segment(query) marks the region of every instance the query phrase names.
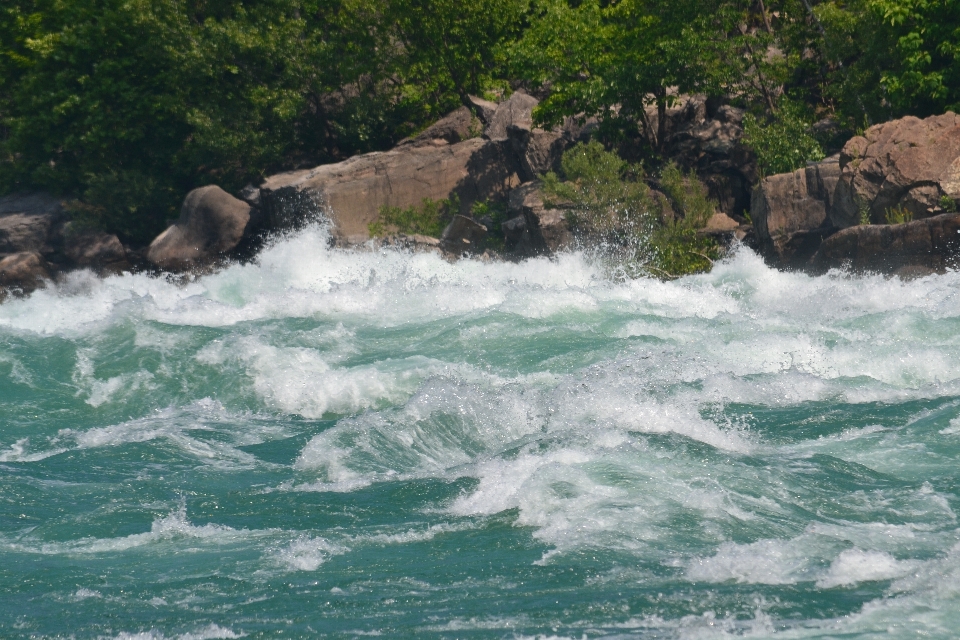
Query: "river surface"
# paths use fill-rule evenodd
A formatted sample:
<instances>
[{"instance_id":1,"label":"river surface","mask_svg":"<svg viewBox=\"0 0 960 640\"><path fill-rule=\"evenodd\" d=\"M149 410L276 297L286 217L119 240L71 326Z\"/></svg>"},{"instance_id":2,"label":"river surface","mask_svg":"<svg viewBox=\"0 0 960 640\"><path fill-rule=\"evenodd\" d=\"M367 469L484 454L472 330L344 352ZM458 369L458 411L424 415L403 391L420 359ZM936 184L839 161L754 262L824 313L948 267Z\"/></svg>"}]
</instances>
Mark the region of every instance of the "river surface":
<instances>
[{"instance_id":1,"label":"river surface","mask_svg":"<svg viewBox=\"0 0 960 640\"><path fill-rule=\"evenodd\" d=\"M670 282L613 279L579 253L515 264L445 261L433 255L326 250L324 230L312 227L265 250L257 264L237 265L184 285L139 274L100 279L80 272L58 287L0 305L0 637L162 639L310 637L471 638L957 638L960 626L960 273L911 281L835 274L817 278L771 270L746 249L706 274Z\"/></svg>"}]
</instances>

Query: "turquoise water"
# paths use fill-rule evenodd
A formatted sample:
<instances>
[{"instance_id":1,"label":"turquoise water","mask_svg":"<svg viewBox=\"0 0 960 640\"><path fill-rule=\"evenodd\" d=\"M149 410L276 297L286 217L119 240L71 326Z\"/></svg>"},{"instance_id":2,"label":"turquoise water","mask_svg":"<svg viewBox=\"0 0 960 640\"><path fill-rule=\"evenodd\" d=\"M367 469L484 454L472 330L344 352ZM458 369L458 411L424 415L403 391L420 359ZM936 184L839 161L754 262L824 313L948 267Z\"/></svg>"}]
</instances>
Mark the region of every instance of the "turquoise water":
<instances>
[{"instance_id":1,"label":"turquoise water","mask_svg":"<svg viewBox=\"0 0 960 640\"><path fill-rule=\"evenodd\" d=\"M960 273L903 281L835 274L819 278L773 271L746 249L707 275L671 282L611 280L579 254L518 264L448 263L433 255L328 251L322 229L312 228L267 250L256 265L236 266L184 285L133 274L101 281L80 272L58 287L0 305L0 638L232 638L236 637L615 638L956 638L960 625Z\"/></svg>"}]
</instances>

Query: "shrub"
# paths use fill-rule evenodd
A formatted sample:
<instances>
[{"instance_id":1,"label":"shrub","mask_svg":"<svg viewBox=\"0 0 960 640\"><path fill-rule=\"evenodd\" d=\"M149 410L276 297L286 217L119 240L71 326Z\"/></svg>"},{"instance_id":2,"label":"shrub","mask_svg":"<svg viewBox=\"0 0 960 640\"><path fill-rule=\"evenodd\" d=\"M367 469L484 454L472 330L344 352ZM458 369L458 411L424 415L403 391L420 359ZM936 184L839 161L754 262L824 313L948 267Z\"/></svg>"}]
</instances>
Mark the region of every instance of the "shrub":
<instances>
[{"instance_id":1,"label":"shrub","mask_svg":"<svg viewBox=\"0 0 960 640\"><path fill-rule=\"evenodd\" d=\"M672 277L692 273L709 271L713 263L720 255L720 249L714 240L697 232L704 227L715 212L714 204L709 200L706 189L692 170L686 177L674 163L669 163L662 171L660 184L680 215L674 219L664 220L654 232L651 245L656 249L652 266L661 276Z\"/></svg>"},{"instance_id":2,"label":"shrub","mask_svg":"<svg viewBox=\"0 0 960 640\"><path fill-rule=\"evenodd\" d=\"M372 237L381 237L395 233L412 234L419 234L439 238L442 233L453 217L459 210L459 198L454 194L448 199L441 200L423 199L420 206L413 206L406 208L384 206L380 208L378 220L368 225L368 231Z\"/></svg>"},{"instance_id":3,"label":"shrub","mask_svg":"<svg viewBox=\"0 0 960 640\"><path fill-rule=\"evenodd\" d=\"M886 211L885 216L886 223L890 225L898 224L902 224L913 220L913 212L901 206L897 206Z\"/></svg>"},{"instance_id":4,"label":"shrub","mask_svg":"<svg viewBox=\"0 0 960 640\"><path fill-rule=\"evenodd\" d=\"M587 144L579 144L567 151L560 162L566 182L552 172L542 178L546 206L566 208L568 221L575 230L599 243L603 256L614 261L617 270L631 277L646 274L667 279L709 270L720 251L714 241L697 233L715 211L703 186L692 173L685 177L673 163L664 168L661 184L680 215L677 219L662 221L657 206L643 180L644 175L639 165L630 165L595 141Z\"/></svg>"},{"instance_id":5,"label":"shrub","mask_svg":"<svg viewBox=\"0 0 960 640\"><path fill-rule=\"evenodd\" d=\"M636 232L648 225L652 206L648 188L642 181L643 174L640 166L628 164L615 154L605 150L602 144L594 140L586 144L580 143L565 152L560 160L565 182L552 172L547 173L543 179L547 206L564 206L568 209L567 218L573 227L589 233L608 234L630 228Z\"/></svg>"},{"instance_id":6,"label":"shrub","mask_svg":"<svg viewBox=\"0 0 960 640\"><path fill-rule=\"evenodd\" d=\"M505 240L502 230L502 224L507 220L507 209L505 203L485 200L474 202L471 208L471 214L473 218L488 226L488 232L486 243L487 247L496 251L500 251L504 250Z\"/></svg>"}]
</instances>

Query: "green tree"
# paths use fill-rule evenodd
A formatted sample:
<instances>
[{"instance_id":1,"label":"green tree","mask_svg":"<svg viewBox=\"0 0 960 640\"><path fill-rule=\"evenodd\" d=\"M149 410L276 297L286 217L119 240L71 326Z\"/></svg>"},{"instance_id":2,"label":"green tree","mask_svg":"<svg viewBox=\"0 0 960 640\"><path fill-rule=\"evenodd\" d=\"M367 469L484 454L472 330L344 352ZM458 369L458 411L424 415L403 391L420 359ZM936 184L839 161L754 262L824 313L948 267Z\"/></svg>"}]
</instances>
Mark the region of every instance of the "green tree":
<instances>
[{"instance_id":1,"label":"green tree","mask_svg":"<svg viewBox=\"0 0 960 640\"><path fill-rule=\"evenodd\" d=\"M573 5L563 0L542 0L536 6L536 19L514 50L519 71L536 84L550 87L550 96L538 107L537 116L542 122L553 123L568 115L598 116L639 122L646 137L655 147L661 147L665 137L665 111L682 93L703 92L716 93L736 78L736 38L730 34L740 13L735 4L714 0L625 0L610 3L589 0ZM658 126L654 127L646 114L649 106L656 108Z\"/></svg>"},{"instance_id":2,"label":"green tree","mask_svg":"<svg viewBox=\"0 0 960 640\"><path fill-rule=\"evenodd\" d=\"M960 4L952 0L871 0L867 5L881 23L894 52L890 65L881 72L881 83L891 104L898 113L910 112L920 116L960 107Z\"/></svg>"},{"instance_id":3,"label":"green tree","mask_svg":"<svg viewBox=\"0 0 960 640\"><path fill-rule=\"evenodd\" d=\"M240 2L185 4L169 0L75 0L32 5L43 12L45 31L26 42L29 51L22 75L11 89L4 113L7 188L40 187L84 198L88 217L134 241L147 241L173 214L187 189L216 180L231 189L279 160L292 137L292 121L300 109L296 88L297 36L303 22L296 17L295 4L279 0L249 8Z\"/></svg>"},{"instance_id":4,"label":"green tree","mask_svg":"<svg viewBox=\"0 0 960 640\"><path fill-rule=\"evenodd\" d=\"M396 71L406 81L421 87L422 91L432 92L437 103L444 104L447 96L455 98L462 104L470 106L468 95L483 93L500 74L503 68L505 50L502 46L520 33L529 0L491 0L475 3L452 0L387 0L380 24L395 41L398 53Z\"/></svg>"}]
</instances>

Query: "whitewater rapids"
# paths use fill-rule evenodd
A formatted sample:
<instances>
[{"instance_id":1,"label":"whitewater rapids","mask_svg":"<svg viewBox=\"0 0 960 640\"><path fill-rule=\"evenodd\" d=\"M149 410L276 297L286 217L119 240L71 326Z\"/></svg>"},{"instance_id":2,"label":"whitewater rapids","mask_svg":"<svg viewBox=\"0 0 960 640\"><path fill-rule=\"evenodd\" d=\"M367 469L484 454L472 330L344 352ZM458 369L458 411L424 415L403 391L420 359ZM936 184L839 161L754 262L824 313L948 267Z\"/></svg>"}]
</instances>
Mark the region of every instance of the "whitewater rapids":
<instances>
[{"instance_id":1,"label":"whitewater rapids","mask_svg":"<svg viewBox=\"0 0 960 640\"><path fill-rule=\"evenodd\" d=\"M83 271L50 288L0 305L0 636L14 638L414 637L821 638L955 638L960 624L960 276L954 272L909 281L834 272L821 277L775 271L744 248L706 274L669 282L616 279L579 252L514 263L448 262L433 254L329 249L324 228L312 227L269 246L254 264L236 265L185 284L133 274L99 279Z\"/></svg>"}]
</instances>

